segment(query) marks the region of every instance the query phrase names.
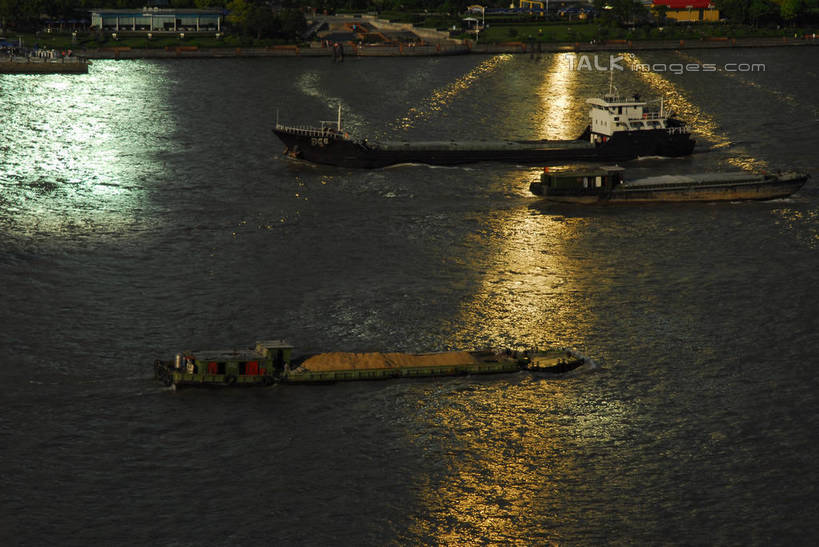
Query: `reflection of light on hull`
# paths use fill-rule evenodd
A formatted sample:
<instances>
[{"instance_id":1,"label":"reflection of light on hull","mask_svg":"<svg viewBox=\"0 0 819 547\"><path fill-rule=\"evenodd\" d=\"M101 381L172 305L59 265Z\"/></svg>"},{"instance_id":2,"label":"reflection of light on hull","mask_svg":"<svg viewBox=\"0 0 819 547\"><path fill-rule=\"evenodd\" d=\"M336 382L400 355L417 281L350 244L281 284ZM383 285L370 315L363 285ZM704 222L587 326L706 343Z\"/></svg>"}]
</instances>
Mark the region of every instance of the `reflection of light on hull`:
<instances>
[{"instance_id":1,"label":"reflection of light on hull","mask_svg":"<svg viewBox=\"0 0 819 547\"><path fill-rule=\"evenodd\" d=\"M416 108L411 109L405 116L393 123L394 127L405 130L413 127L418 120L427 119L443 110L452 100L471 86L477 81L495 70L504 63L512 59L511 55L505 54L495 56L484 61L467 73L463 75L447 86L436 90Z\"/></svg>"},{"instance_id":2,"label":"reflection of light on hull","mask_svg":"<svg viewBox=\"0 0 819 547\"><path fill-rule=\"evenodd\" d=\"M538 114L542 119L539 124L540 128L540 139L575 139L579 133L571 122L575 119L574 112L579 110L574 92L576 83L577 71L572 69L571 58L572 54L555 54L553 58L547 75L538 91L540 102Z\"/></svg>"},{"instance_id":3,"label":"reflection of light on hull","mask_svg":"<svg viewBox=\"0 0 819 547\"><path fill-rule=\"evenodd\" d=\"M665 109L672 111L685 121L693 132L703 136L717 146L722 147L730 145L732 141L725 132L719 129L717 121L710 115L688 100L680 90L671 82L659 73L639 70L634 72L651 86L653 90L665 98ZM768 166L765 161L745 155L737 155L726 160L733 166L749 170L766 170ZM625 63L630 66L646 64L636 55L628 52L624 57Z\"/></svg>"}]
</instances>

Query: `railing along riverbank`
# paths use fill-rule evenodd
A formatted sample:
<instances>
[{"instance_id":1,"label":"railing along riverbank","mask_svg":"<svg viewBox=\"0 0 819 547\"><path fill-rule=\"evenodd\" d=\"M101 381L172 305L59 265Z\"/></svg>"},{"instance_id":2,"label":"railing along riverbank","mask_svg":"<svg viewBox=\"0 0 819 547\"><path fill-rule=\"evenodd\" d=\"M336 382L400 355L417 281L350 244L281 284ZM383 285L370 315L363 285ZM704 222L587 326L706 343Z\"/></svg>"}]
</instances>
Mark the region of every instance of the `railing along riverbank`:
<instances>
[{"instance_id":1,"label":"railing along riverbank","mask_svg":"<svg viewBox=\"0 0 819 547\"><path fill-rule=\"evenodd\" d=\"M526 43L522 42L513 42L493 44L469 43L464 44L386 45L344 45L344 57L406 57L475 54L517 53L522 54L582 51L610 51L615 52L632 51L708 49L728 49L732 48L813 46L819 45L819 41L811 35L798 37L742 38L712 38L693 40L657 40L645 41L613 40L601 42ZM184 46L160 48L141 48L117 47L83 50L78 52L81 56L92 59L228 58L251 57L334 57L333 48L321 47L302 48L293 45L249 48L201 48L194 46Z\"/></svg>"},{"instance_id":2,"label":"railing along riverbank","mask_svg":"<svg viewBox=\"0 0 819 547\"><path fill-rule=\"evenodd\" d=\"M80 74L88 72L88 62L85 58L79 57L45 58L34 56L4 56L0 58L0 73L5 74L49 74L76 73Z\"/></svg>"}]
</instances>

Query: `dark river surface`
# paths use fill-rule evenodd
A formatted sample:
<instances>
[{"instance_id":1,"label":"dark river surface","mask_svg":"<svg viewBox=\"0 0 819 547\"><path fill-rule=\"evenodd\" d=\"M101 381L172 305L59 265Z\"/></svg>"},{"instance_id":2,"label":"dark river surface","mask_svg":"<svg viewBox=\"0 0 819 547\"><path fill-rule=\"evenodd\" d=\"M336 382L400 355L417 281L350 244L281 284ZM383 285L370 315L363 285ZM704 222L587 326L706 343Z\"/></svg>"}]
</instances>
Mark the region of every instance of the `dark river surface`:
<instances>
[{"instance_id":1,"label":"dark river surface","mask_svg":"<svg viewBox=\"0 0 819 547\"><path fill-rule=\"evenodd\" d=\"M625 164L631 175L742 169L809 171L814 178L792 198L770 202L609 207L558 206L541 203L527 192L541 167L489 164L436 168L410 164L368 172L303 164L285 159L270 129L275 120L304 124L333 118L342 103L347 129L370 138L571 138L587 124L585 98L607 91L608 73L571 70L566 55L351 60L335 66L325 59L97 61L85 76L0 76L0 406L0 542L4 545L503 544L813 544L817 540L819 419L819 153L819 48L784 48L642 54L620 63L765 63L765 72L618 72L613 82L624 93L658 97L692 125L699 152L686 159L646 159ZM152 379L151 363L183 349L245 347L284 336L302 351L424 351L491 346L573 346L597 359L600 368L559 378L521 374L233 390L168 391Z\"/></svg>"}]
</instances>

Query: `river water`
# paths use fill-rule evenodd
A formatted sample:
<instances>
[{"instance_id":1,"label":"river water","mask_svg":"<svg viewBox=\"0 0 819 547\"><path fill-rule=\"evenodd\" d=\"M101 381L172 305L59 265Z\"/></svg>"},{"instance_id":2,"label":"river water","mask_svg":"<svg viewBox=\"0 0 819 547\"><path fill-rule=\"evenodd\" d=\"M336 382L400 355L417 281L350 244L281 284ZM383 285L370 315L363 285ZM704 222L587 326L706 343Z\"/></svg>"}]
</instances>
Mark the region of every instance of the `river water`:
<instances>
[{"instance_id":1,"label":"river water","mask_svg":"<svg viewBox=\"0 0 819 547\"><path fill-rule=\"evenodd\" d=\"M542 204L527 192L539 167L488 164L434 168L414 164L364 172L285 160L270 129L275 120L304 124L334 118L341 103L347 130L374 138L572 138L586 125L585 98L607 90L608 73L572 70L567 55L372 59L333 64L324 59L96 61L85 76L0 76L0 289L2 296L0 427L0 541L3 545L88 544L250 545L550 543L809 544L816 540L819 428L819 292L816 287L819 252L817 48L645 53L621 63L764 63L765 72L617 72L614 84L624 93L658 97L690 123L699 144L694 157L670 160L644 159L625 165L633 175L747 168L808 170L814 177L792 198L768 202L596 208ZM599 361L600 368L559 378L521 374L239 390L168 391L152 379L151 363L186 348L230 348L284 336L302 351L424 351L491 346L574 345Z\"/></svg>"}]
</instances>

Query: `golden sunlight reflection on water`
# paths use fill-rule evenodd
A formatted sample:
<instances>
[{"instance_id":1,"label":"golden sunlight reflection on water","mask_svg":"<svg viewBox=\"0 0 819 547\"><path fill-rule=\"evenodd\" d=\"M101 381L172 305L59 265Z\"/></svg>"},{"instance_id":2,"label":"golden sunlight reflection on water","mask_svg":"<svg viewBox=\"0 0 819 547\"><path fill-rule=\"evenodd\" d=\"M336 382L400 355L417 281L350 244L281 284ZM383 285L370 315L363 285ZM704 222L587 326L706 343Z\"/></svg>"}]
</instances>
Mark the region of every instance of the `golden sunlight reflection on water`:
<instances>
[{"instance_id":1,"label":"golden sunlight reflection on water","mask_svg":"<svg viewBox=\"0 0 819 547\"><path fill-rule=\"evenodd\" d=\"M593 452L598 444L607 444L621 433L630 410L617 403L585 400L575 377L557 381L521 372L499 388L496 381L491 387L478 384L465 389L445 390L419 402L421 430L439 432L447 471L440 480L428 480L419 486L419 498L424 508L416 522L416 534L441 544L504 543L523 537L547 543L561 540L559 524L565 522L566 504L573 494L566 491L567 485L579 485L585 481L583 461L562 457L567 453ZM591 325L597 321L588 297L590 283L607 283L588 272L601 272L584 244L589 218L548 213L535 207L519 207L491 212L465 243L482 277L471 296L462 305L455 320L459 330L454 338L475 341L494 347L583 346ZM543 528L543 518L551 514L556 526ZM521 177L522 173L514 171L511 177Z\"/></svg>"},{"instance_id":2,"label":"golden sunlight reflection on water","mask_svg":"<svg viewBox=\"0 0 819 547\"><path fill-rule=\"evenodd\" d=\"M475 384L457 389L437 390L433 397L422 398L417 409L422 431L434 431L442 446L427 446L432 451L440 450L445 468L442 478L424 481L419 487L419 499L424 507L416 521L416 535L433 539L437 544L503 543L526 537L531 544L561 540L561 527L572 518L572 499L584 491L586 481L596 480L581 455L591 454L625 436L633 410L621 402L601 400L584 394L580 381L555 381L530 375L515 378L507 383ZM413 442L430 445L429 438L416 438ZM553 526L543 527L544 519L551 520Z\"/></svg>"},{"instance_id":3,"label":"golden sunlight reflection on water","mask_svg":"<svg viewBox=\"0 0 819 547\"><path fill-rule=\"evenodd\" d=\"M442 88L436 89L415 108L410 109L408 113L391 124L392 128L406 130L411 128L420 120L427 119L434 115L439 114L445 108L457 97L482 78L493 72L503 64L511 60L514 56L507 54L494 56L484 61L474 68L456 79L448 85Z\"/></svg>"},{"instance_id":4,"label":"golden sunlight reflection on water","mask_svg":"<svg viewBox=\"0 0 819 547\"><path fill-rule=\"evenodd\" d=\"M491 346L530 347L552 345L575 345L583 340L584 324L592 320L582 298L583 290L576 275L580 257L576 255L574 240L582 236L585 219L546 215L535 209L521 208L495 211L485 221L485 228L467 243L482 250L479 269L483 272L478 288L469 300L462 305L456 323L459 327L458 339L482 340Z\"/></svg>"},{"instance_id":5,"label":"golden sunlight reflection on water","mask_svg":"<svg viewBox=\"0 0 819 547\"><path fill-rule=\"evenodd\" d=\"M791 234L812 250L819 248L819 209L803 209L788 207L782 207L771 210L771 215L775 216L775 221L782 231L786 233Z\"/></svg>"},{"instance_id":6,"label":"golden sunlight reflection on water","mask_svg":"<svg viewBox=\"0 0 819 547\"><path fill-rule=\"evenodd\" d=\"M66 237L96 232L125 234L140 223L140 213L145 201L144 187L133 181L147 180L162 169L155 153L160 148L156 141L167 138L174 130L175 124L167 105L168 86L160 85L169 68L165 65L137 62L125 63L97 62L89 74L82 76L18 76L2 79L3 92L0 101L4 115L0 122L0 133L15 135L16 146L7 150L0 166L0 181L6 209L11 212L17 233L38 233ZM15 101L15 97L28 97L26 102Z\"/></svg>"},{"instance_id":7,"label":"golden sunlight reflection on water","mask_svg":"<svg viewBox=\"0 0 819 547\"><path fill-rule=\"evenodd\" d=\"M582 100L575 91L578 71L572 69L572 53L554 54L548 70L537 92L540 102L537 114L540 119L538 125L540 139L570 139L576 137L571 132L573 128L574 113L580 109L578 103Z\"/></svg>"},{"instance_id":8,"label":"golden sunlight reflection on water","mask_svg":"<svg viewBox=\"0 0 819 547\"><path fill-rule=\"evenodd\" d=\"M559 479L576 474L571 461L560 456L564 449L554 421L548 418L565 404L564 387L558 384L534 381L523 385L510 385L503 389L491 389L481 385L471 390L446 394L443 401L424 411L423 418L429 422L424 427L450 432L445 451L447 473L442 481L423 485L420 492L421 503L426 505L425 515L432 515L434 523L448 523L445 527L419 521L420 535L433 537L438 544L466 544L479 538L490 543L498 543L520 536L520 529L527 514L548 514L549 499L559 494ZM533 414L545 417L537 423L530 423Z\"/></svg>"}]
</instances>

